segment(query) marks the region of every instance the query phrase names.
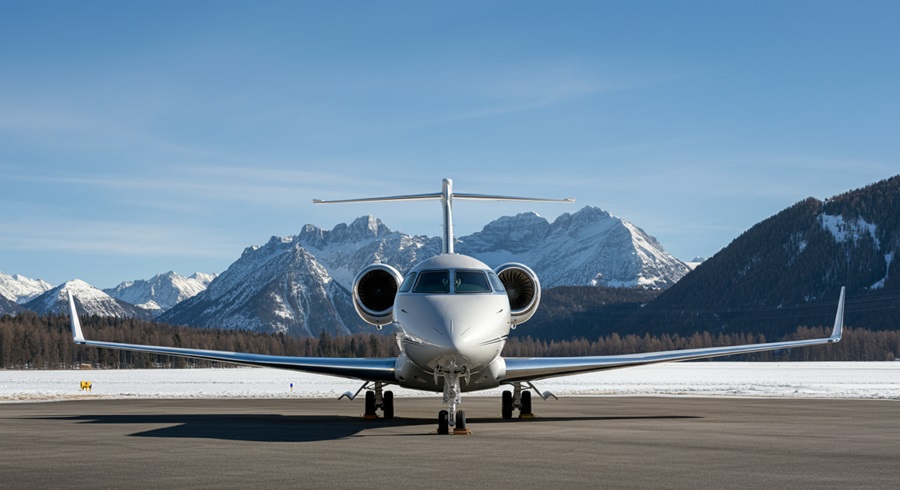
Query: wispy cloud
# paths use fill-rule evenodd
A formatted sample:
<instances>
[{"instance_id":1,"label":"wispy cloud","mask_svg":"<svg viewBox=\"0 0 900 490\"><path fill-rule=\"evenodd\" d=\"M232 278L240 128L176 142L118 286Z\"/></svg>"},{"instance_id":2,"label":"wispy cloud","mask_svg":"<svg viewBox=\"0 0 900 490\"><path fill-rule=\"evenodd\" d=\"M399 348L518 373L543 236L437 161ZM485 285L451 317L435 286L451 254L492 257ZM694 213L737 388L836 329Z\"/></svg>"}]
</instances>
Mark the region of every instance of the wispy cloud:
<instances>
[{"instance_id":1,"label":"wispy cloud","mask_svg":"<svg viewBox=\"0 0 900 490\"><path fill-rule=\"evenodd\" d=\"M380 180L367 175L338 172L334 173L245 166L168 166L154 169L148 176L148 171L116 174L108 172L44 172L16 173L9 176L9 180L22 182L55 183L70 187L70 191L80 189L97 188L122 195L126 199L148 202L161 200L165 206L172 206L174 202L197 202L202 200L252 203L273 206L297 205L310 203L313 197L320 197L337 192L347 194L364 188L368 193L372 187L389 186L390 179Z\"/></svg>"},{"instance_id":2,"label":"wispy cloud","mask_svg":"<svg viewBox=\"0 0 900 490\"><path fill-rule=\"evenodd\" d=\"M148 256L232 258L236 248L215 236L207 235L197 228L167 223L154 226L143 223L115 221L56 219L45 216L29 216L7 221L0 231L0 248L12 250L60 252L71 252L120 255L137 257Z\"/></svg>"}]
</instances>

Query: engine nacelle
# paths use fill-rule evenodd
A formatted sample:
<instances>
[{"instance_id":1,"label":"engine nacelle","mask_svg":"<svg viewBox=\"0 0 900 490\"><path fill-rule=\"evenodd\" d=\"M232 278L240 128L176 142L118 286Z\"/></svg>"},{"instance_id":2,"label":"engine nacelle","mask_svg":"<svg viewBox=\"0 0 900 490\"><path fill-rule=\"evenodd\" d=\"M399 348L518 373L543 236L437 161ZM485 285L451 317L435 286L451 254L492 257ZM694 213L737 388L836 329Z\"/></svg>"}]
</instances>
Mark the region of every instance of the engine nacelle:
<instances>
[{"instance_id":1,"label":"engine nacelle","mask_svg":"<svg viewBox=\"0 0 900 490\"><path fill-rule=\"evenodd\" d=\"M353 304L360 317L368 323L380 327L393 321L392 314L395 298L402 280L400 272L387 264L373 264L362 270L355 279L352 288Z\"/></svg>"},{"instance_id":2,"label":"engine nacelle","mask_svg":"<svg viewBox=\"0 0 900 490\"><path fill-rule=\"evenodd\" d=\"M540 301L540 285L537 275L528 267L519 263L508 263L500 266L495 269L507 292L510 305L513 327L530 319L536 311Z\"/></svg>"}]
</instances>

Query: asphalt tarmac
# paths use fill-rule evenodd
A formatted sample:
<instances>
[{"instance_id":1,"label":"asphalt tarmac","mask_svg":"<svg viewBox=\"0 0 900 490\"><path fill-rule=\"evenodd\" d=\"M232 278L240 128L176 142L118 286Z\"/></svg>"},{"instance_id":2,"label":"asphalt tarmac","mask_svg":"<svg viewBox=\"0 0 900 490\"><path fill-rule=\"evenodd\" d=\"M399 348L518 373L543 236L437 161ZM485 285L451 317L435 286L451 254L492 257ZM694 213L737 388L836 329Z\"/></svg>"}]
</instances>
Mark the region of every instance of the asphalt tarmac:
<instances>
[{"instance_id":1,"label":"asphalt tarmac","mask_svg":"<svg viewBox=\"0 0 900 490\"><path fill-rule=\"evenodd\" d=\"M472 435L436 435L436 415L441 406L439 398L397 398L394 420L362 420L362 403L319 399L103 400L0 404L0 487L5 488L394 488L783 488L900 488L900 403L893 401L661 397L576 397L534 402L535 420L500 420L500 399L463 397Z\"/></svg>"}]
</instances>

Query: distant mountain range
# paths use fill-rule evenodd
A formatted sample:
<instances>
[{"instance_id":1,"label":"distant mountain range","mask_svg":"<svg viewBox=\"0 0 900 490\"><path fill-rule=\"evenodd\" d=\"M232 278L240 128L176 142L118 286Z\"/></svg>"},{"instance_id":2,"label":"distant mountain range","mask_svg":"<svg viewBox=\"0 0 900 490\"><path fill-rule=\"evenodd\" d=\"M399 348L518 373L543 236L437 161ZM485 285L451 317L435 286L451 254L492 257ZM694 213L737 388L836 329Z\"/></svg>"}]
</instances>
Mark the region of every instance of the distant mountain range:
<instances>
[{"instance_id":1,"label":"distant mountain range","mask_svg":"<svg viewBox=\"0 0 900 490\"><path fill-rule=\"evenodd\" d=\"M547 313L516 330L516 335L532 335L539 338L558 338L565 333L589 336L617 331L689 334L698 331L751 331L778 338L799 325L829 325L832 320L840 286L848 286L847 325L874 328L898 328L900 315L900 267L896 259L900 241L900 175L823 201L810 197L752 227L710 259L692 261L691 268L665 252L658 242L634 225L591 206L549 222L531 212L500 218L473 234L459 238L455 250L476 257L493 267L508 261L522 262L536 271L544 289L557 288L560 293L547 295L541 309ZM357 272L373 263L387 263L405 272L417 262L440 253L440 238L394 232L375 217L365 216L329 230L306 224L297 236L273 237L265 245L246 248L241 257L219 276L196 274L188 278L169 272L145 281L127 282L104 292L76 280L55 288L42 281L0 274L0 313L14 314L26 310L59 313L66 289L73 289L87 314L139 317L192 326L279 332L297 336L317 335L323 330L335 335L372 330L358 319L348 293Z\"/></svg>"},{"instance_id":2,"label":"distant mountain range","mask_svg":"<svg viewBox=\"0 0 900 490\"><path fill-rule=\"evenodd\" d=\"M23 305L26 309L43 314L68 314L68 304L67 293L71 292L76 299L76 303L86 314L99 316L136 318L146 320L152 319L153 315L150 311L111 297L102 291L81 280L71 280L42 294Z\"/></svg>"},{"instance_id":3,"label":"distant mountain range","mask_svg":"<svg viewBox=\"0 0 900 490\"><path fill-rule=\"evenodd\" d=\"M352 306L349 290L358 271L373 263L387 263L404 272L420 261L440 253L440 237L412 236L391 230L375 217L365 216L329 230L306 224L297 236L273 237L266 245L250 247L219 277L196 274L187 279L172 272L159 275L150 280L130 281L101 293L122 303L141 306L140 310L158 316L160 321L203 327L238 328L282 332L294 335L316 335L323 330L338 334L366 331L370 328L359 320ZM597 208L585 207L576 213L560 215L553 223L531 212L492 221L481 231L458 239L456 251L477 257L493 267L509 261L524 262L537 272L544 288L565 285L582 285L660 289L670 287L690 271L688 266L665 252L660 244L638 227ZM94 309L86 308L88 314L127 316L106 299ZM56 311L59 307L45 297L23 305L40 313ZM58 299L63 293L56 287L48 295ZM96 299L99 291L92 289L89 296ZM85 287L68 283L60 288Z\"/></svg>"},{"instance_id":4,"label":"distant mountain range","mask_svg":"<svg viewBox=\"0 0 900 490\"><path fill-rule=\"evenodd\" d=\"M216 278L217 274L196 273L187 278L171 271L164 274L160 274L149 280L140 280L123 282L114 288L102 290L110 296L158 314L167 311L182 301L204 291L211 281Z\"/></svg>"},{"instance_id":5,"label":"distant mountain range","mask_svg":"<svg viewBox=\"0 0 900 490\"><path fill-rule=\"evenodd\" d=\"M11 275L4 274L0 271L0 298L4 298L9 301L20 304L25 303L45 292L53 288L53 286L45 281L33 279L17 274Z\"/></svg>"},{"instance_id":6,"label":"distant mountain range","mask_svg":"<svg viewBox=\"0 0 900 490\"><path fill-rule=\"evenodd\" d=\"M177 305L159 317L162 322L203 327L245 328L299 335L316 335L323 330L338 335L371 330L360 320L352 307L349 291L356 273L372 263L388 263L404 273L420 261L440 253L441 246L439 237L413 236L391 230L374 216L364 216L348 224L341 224L329 231L307 224L298 236L274 237L262 247L251 247L202 293ZM586 207L573 214L563 214L551 223L533 213L501 218L490 223L480 232L459 238L455 248L460 253L474 256L493 267L509 261L522 262L532 267L539 276L543 287L566 285L594 285L626 287L665 288L675 283L689 271L688 266L666 253L658 242L637 227L596 208Z\"/></svg>"}]
</instances>

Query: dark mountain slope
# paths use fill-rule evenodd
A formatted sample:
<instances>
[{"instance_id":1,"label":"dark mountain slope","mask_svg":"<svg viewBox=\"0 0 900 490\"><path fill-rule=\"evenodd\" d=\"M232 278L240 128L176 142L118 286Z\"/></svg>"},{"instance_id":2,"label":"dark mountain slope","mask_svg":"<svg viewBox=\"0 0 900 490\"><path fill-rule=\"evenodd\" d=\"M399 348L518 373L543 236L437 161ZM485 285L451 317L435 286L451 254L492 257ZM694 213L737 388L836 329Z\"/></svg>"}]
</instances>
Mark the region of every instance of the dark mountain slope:
<instances>
[{"instance_id":1,"label":"dark mountain slope","mask_svg":"<svg viewBox=\"0 0 900 490\"><path fill-rule=\"evenodd\" d=\"M684 334L693 331L751 331L777 337L799 325L828 325L832 322L840 286L848 287L847 324L878 329L894 329L900 327L900 271L896 258L900 245L900 175L861 189L849 192L823 202L812 198L806 199L751 228L620 326L626 331L677 332Z\"/></svg>"}]
</instances>

